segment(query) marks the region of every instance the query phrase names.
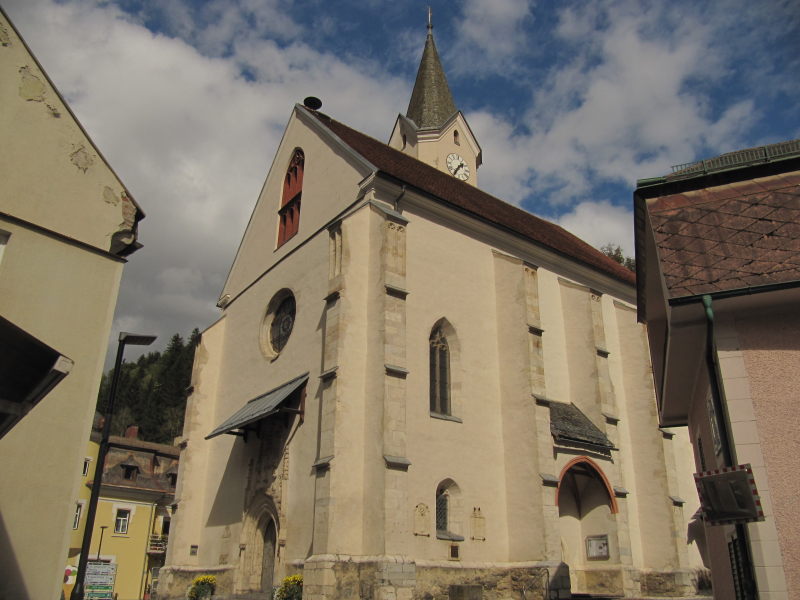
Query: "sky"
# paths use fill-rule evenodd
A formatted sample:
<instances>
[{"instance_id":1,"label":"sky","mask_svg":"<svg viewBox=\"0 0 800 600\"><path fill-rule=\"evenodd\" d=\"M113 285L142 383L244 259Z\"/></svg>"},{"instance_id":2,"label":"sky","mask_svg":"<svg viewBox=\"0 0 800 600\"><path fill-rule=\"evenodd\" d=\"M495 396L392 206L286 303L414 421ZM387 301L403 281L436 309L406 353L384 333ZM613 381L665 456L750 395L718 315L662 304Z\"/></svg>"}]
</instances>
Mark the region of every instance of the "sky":
<instances>
[{"instance_id":1,"label":"sky","mask_svg":"<svg viewBox=\"0 0 800 600\"><path fill-rule=\"evenodd\" d=\"M131 256L124 271L111 339L122 331L160 335L152 349L162 349L174 333L186 336L196 327L202 330L219 317L216 302L294 104L310 94L323 100L322 113L386 142L397 115L406 111L426 35L427 6L431 5L435 39L456 102L484 150L479 186L491 194L559 224L596 246L614 242L633 255L632 195L637 179L668 174L673 166L726 152L800 137L800 7L795 0L641 1L409 0L0 0L0 3L102 153L147 215L139 228L143 248ZM137 349L131 346L126 356L135 359Z\"/></svg>"}]
</instances>

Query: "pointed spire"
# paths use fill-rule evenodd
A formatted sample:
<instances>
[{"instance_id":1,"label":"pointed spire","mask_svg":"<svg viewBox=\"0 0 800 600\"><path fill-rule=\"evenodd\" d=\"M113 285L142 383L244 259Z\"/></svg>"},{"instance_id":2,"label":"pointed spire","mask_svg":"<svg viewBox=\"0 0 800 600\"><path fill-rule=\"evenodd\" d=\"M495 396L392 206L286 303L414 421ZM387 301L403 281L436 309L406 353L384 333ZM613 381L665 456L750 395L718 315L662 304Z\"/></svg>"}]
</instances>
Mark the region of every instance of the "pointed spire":
<instances>
[{"instance_id":1,"label":"pointed spire","mask_svg":"<svg viewBox=\"0 0 800 600\"><path fill-rule=\"evenodd\" d=\"M428 12L427 37L420 65L417 74L406 116L414 121L420 129L439 128L457 111L433 38L430 6Z\"/></svg>"}]
</instances>

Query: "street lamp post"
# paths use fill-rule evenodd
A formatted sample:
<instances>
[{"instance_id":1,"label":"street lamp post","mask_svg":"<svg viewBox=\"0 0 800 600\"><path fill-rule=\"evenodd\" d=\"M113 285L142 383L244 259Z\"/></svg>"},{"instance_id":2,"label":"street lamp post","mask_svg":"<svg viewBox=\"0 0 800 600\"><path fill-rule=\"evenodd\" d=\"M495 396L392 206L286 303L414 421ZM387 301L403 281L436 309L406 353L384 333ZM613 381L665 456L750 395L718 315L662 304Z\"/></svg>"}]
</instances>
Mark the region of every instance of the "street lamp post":
<instances>
[{"instance_id":1,"label":"street lamp post","mask_svg":"<svg viewBox=\"0 0 800 600\"><path fill-rule=\"evenodd\" d=\"M109 527L106 525L102 526L100 526L101 532L98 547L96 560L98 561L100 560L101 552L101 548L104 535L104 531Z\"/></svg>"},{"instance_id":2,"label":"street lamp post","mask_svg":"<svg viewBox=\"0 0 800 600\"><path fill-rule=\"evenodd\" d=\"M105 420L95 468L82 542L76 582L70 596L70 600L84 600L85 592L85 579L95 518L108 446L117 388L124 349L126 345L149 345L155 340L157 336L140 335L122 332L119 335L119 343L104 418Z\"/></svg>"}]
</instances>

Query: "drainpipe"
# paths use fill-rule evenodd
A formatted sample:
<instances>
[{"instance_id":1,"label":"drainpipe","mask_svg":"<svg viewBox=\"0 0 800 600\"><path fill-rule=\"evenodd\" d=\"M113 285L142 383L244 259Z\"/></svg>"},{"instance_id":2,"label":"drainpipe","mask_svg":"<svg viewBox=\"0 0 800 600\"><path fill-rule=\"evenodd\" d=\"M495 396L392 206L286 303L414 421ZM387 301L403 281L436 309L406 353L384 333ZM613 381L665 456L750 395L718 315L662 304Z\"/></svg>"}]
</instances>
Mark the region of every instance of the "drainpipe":
<instances>
[{"instance_id":1,"label":"drainpipe","mask_svg":"<svg viewBox=\"0 0 800 600\"><path fill-rule=\"evenodd\" d=\"M706 359L713 406L716 416L723 456L724 466L736 466L736 457L730 421L724 399L724 389L721 383L722 379L719 367L718 355L715 340L715 327L712 296L707 294L702 296L707 329L706 348ZM736 538L741 541L741 546L743 550L743 561L744 581L748 598L757 599L758 593L754 575L753 563L749 533L744 523L735 524Z\"/></svg>"}]
</instances>

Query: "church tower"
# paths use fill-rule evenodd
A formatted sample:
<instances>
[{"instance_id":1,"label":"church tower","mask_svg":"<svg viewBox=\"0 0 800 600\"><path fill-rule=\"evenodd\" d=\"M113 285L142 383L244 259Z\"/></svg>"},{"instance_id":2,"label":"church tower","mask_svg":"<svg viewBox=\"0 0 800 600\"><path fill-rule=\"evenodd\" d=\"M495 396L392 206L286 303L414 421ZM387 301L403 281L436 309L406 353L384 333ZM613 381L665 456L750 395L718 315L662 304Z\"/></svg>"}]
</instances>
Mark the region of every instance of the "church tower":
<instances>
[{"instance_id":1,"label":"church tower","mask_svg":"<svg viewBox=\"0 0 800 600\"><path fill-rule=\"evenodd\" d=\"M459 179L477 187L477 170L482 160L481 149L466 120L455 104L434 41L429 13L427 38L406 115L399 114L390 138L389 145Z\"/></svg>"}]
</instances>

